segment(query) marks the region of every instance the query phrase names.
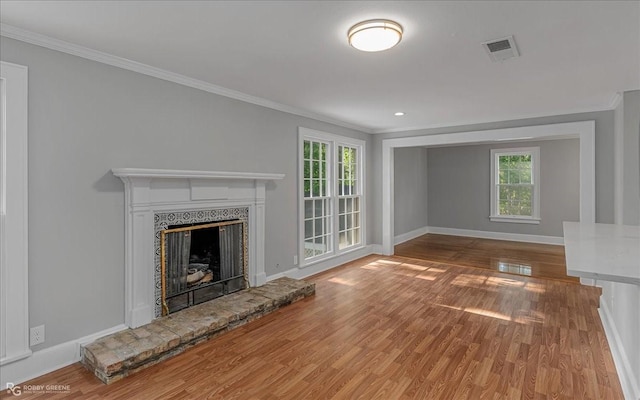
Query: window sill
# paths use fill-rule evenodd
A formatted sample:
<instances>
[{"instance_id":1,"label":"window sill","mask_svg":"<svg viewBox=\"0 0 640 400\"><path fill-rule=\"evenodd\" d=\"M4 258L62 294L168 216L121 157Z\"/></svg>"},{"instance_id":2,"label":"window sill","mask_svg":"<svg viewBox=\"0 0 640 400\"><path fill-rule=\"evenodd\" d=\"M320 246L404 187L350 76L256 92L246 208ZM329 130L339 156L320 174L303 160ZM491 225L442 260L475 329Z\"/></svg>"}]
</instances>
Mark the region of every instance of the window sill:
<instances>
[{"instance_id":1,"label":"window sill","mask_svg":"<svg viewBox=\"0 0 640 400\"><path fill-rule=\"evenodd\" d=\"M304 261L297 266L300 268L305 268L334 258L336 255L332 253L328 253L330 254L326 254L308 259L302 260Z\"/></svg>"},{"instance_id":2,"label":"window sill","mask_svg":"<svg viewBox=\"0 0 640 400\"><path fill-rule=\"evenodd\" d=\"M355 246L344 249L337 253L330 253L329 255L325 255L318 258L310 259L305 262L301 263L298 267L302 269L330 260L335 259L341 256L344 256L349 254L366 248L366 245L360 244Z\"/></svg>"},{"instance_id":3,"label":"window sill","mask_svg":"<svg viewBox=\"0 0 640 400\"><path fill-rule=\"evenodd\" d=\"M490 222L504 222L511 223L532 224L540 224L540 218L528 217L505 216L490 216Z\"/></svg>"}]
</instances>

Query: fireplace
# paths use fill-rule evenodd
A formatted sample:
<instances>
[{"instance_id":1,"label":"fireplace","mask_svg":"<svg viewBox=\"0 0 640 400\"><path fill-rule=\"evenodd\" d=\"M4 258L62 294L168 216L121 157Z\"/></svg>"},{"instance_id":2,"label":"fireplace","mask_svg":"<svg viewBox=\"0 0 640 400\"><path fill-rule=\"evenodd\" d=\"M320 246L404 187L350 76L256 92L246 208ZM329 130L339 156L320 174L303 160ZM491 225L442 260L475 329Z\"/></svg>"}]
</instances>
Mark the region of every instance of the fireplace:
<instances>
[{"instance_id":1,"label":"fireplace","mask_svg":"<svg viewBox=\"0 0 640 400\"><path fill-rule=\"evenodd\" d=\"M161 301L162 305L162 315L166 315L200 303L244 289L248 286L246 247L246 222L241 220L190 224L172 225L160 232Z\"/></svg>"},{"instance_id":2,"label":"fireplace","mask_svg":"<svg viewBox=\"0 0 640 400\"><path fill-rule=\"evenodd\" d=\"M284 174L262 173L170 170L121 168L111 171L124 182L125 228L124 232L125 252L124 300L125 310L125 324L133 329L146 324L168 312L200 302L202 298L236 290L241 285L261 286L266 282L265 265L265 204L267 183L283 179ZM209 293L192 291L186 295L179 290L171 292L179 297L169 302L162 292L161 243L162 231L169 235L176 232L166 232L175 229L190 228L205 224L219 224L241 220L243 244L242 263L244 280L236 275L226 276L224 284L212 278ZM188 273L189 264L199 264L195 261L186 263ZM163 301L167 303L168 310L163 310Z\"/></svg>"},{"instance_id":3,"label":"fireplace","mask_svg":"<svg viewBox=\"0 0 640 400\"><path fill-rule=\"evenodd\" d=\"M209 279L206 275L207 269L211 269L213 274L214 269L205 268L207 253L216 251L214 240L219 240L219 233L212 224L222 224L228 222L242 222L242 239L243 249L242 260L244 268L244 275L247 279L247 286L256 286L261 284L251 270L250 266L254 264L251 251L254 240L250 234L253 230L250 220L250 207L229 207L168 212L155 212L154 217L154 272L153 276L154 292L153 317L156 318L185 307L195 305L203 301L202 297L209 297L204 290L175 299L174 303L185 303L184 307L177 304L173 307L165 306L166 293L163 293L163 274L166 270L162 258L168 252L161 246L166 245L166 236L171 237L173 233L185 232L189 231L196 232L193 249L195 254L187 264L187 276L189 268L202 270L204 283ZM190 280L193 285L187 285L187 290L196 287L196 283L203 283L201 279L197 281L192 273ZM213 254L213 263L218 262L219 254ZM231 292L233 288L223 288L223 294ZM168 313L167 307L174 309ZM189 267L188 264L200 264ZM222 246L218 242L217 247ZM218 234L218 239L214 236Z\"/></svg>"}]
</instances>

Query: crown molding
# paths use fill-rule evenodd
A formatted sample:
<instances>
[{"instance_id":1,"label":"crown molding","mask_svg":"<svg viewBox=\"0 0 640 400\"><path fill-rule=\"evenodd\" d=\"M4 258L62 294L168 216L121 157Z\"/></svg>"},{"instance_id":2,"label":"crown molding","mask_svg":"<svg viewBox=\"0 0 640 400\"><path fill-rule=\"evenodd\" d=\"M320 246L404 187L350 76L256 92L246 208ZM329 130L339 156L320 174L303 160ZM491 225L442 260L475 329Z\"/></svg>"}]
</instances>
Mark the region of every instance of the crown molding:
<instances>
[{"instance_id":1,"label":"crown molding","mask_svg":"<svg viewBox=\"0 0 640 400\"><path fill-rule=\"evenodd\" d=\"M567 110L549 113L538 113L524 114L513 116L494 117L490 118L464 121L452 123L447 123L418 126L403 128L377 129L372 130L371 134L381 134L403 132L410 132L429 129L446 128L450 128L471 125L484 124L513 121L528 119L550 117L595 112L614 110L620 100L616 98L620 97L617 92L606 106Z\"/></svg>"},{"instance_id":2,"label":"crown molding","mask_svg":"<svg viewBox=\"0 0 640 400\"><path fill-rule=\"evenodd\" d=\"M349 123L320 114L255 96L216 85L200 80L131 60L47 36L10 25L0 23L0 35L6 37L98 62L139 73L174 83L252 104L295 115L312 119L367 133L374 132L371 128Z\"/></svg>"},{"instance_id":3,"label":"crown molding","mask_svg":"<svg viewBox=\"0 0 640 400\"><path fill-rule=\"evenodd\" d=\"M623 99L623 94L620 92L616 92L611 98L609 109L614 110L620 105Z\"/></svg>"}]
</instances>

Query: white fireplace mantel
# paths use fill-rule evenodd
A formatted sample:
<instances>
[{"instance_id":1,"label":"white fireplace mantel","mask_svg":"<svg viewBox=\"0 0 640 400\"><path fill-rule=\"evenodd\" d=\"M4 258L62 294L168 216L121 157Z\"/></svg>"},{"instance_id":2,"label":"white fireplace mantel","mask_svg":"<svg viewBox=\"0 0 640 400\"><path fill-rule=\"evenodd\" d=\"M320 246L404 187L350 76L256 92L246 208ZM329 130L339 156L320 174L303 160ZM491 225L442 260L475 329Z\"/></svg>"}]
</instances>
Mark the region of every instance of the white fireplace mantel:
<instances>
[{"instance_id":1,"label":"white fireplace mantel","mask_svg":"<svg viewBox=\"0 0 640 400\"><path fill-rule=\"evenodd\" d=\"M276 180L284 179L285 174L263 173L237 172L205 171L181 170L151 169L133 168L116 168L111 170L114 175L122 179L127 178L142 178L181 179L228 180L257 180L261 181Z\"/></svg>"},{"instance_id":2,"label":"white fireplace mantel","mask_svg":"<svg viewBox=\"0 0 640 400\"><path fill-rule=\"evenodd\" d=\"M249 207L248 255L248 271L249 281L252 286L260 286L266 282L265 265L265 210L266 182L283 179L285 174L233 172L175 170L124 168L114 168L111 172L125 183L125 322L127 326L134 328L151 322L155 317L154 246L154 214L160 212L183 211L233 207Z\"/></svg>"}]
</instances>

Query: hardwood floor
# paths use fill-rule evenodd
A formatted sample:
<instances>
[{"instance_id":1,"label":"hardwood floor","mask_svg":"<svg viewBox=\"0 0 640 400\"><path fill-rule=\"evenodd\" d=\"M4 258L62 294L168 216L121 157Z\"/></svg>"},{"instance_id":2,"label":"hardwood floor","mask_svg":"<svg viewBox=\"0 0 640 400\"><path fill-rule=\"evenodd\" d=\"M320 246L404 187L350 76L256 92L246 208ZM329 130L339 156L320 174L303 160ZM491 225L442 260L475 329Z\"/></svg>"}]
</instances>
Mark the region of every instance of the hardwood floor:
<instances>
[{"instance_id":1,"label":"hardwood floor","mask_svg":"<svg viewBox=\"0 0 640 400\"><path fill-rule=\"evenodd\" d=\"M26 383L36 385L70 385L71 393L54 395L50 398L91 399L358 399L599 399L622 399L621 389L597 310L599 289L560 281L501 274L484 269L463 267L400 257L370 256L308 279L317 284L316 295L190 349L180 355L110 385L104 385L77 363ZM24 393L21 398L46 397ZM0 397L13 398L4 392Z\"/></svg>"},{"instance_id":2,"label":"hardwood floor","mask_svg":"<svg viewBox=\"0 0 640 400\"><path fill-rule=\"evenodd\" d=\"M395 246L395 255L426 260L487 269L499 272L551 279L561 280L569 282L579 283L579 278L567 276L565 260L564 246L485 239L434 234L427 234Z\"/></svg>"}]
</instances>

